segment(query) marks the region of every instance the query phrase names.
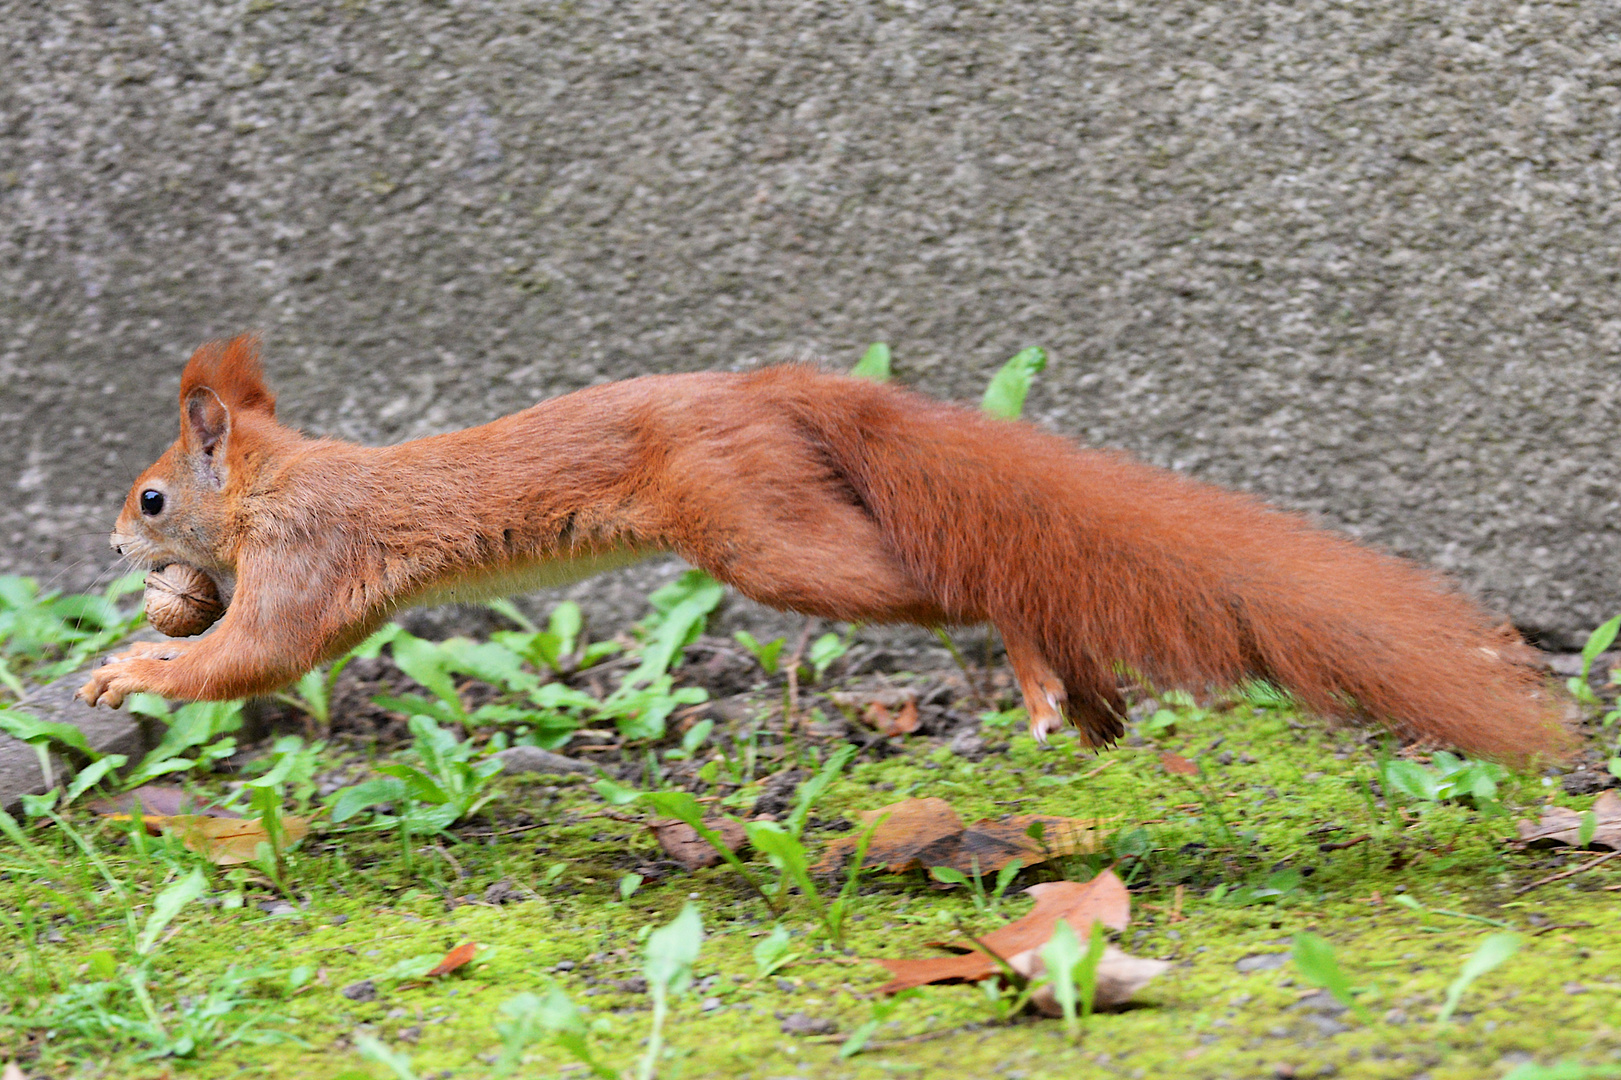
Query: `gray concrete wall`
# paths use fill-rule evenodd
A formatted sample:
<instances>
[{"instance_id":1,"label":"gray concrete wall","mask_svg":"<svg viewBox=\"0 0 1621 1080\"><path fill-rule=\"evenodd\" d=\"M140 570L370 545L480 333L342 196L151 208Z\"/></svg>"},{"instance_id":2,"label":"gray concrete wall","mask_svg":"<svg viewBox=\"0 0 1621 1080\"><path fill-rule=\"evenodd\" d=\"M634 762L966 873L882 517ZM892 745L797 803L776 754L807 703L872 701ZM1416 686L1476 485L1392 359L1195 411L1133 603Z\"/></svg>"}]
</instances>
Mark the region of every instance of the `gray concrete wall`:
<instances>
[{"instance_id":1,"label":"gray concrete wall","mask_svg":"<svg viewBox=\"0 0 1621 1080\"><path fill-rule=\"evenodd\" d=\"M108 563L102 539L131 475L172 436L178 367L199 340L259 326L286 417L312 431L386 442L481 420L590 382L652 371L715 368L813 350L846 364L872 339L892 343L903 378L944 396L972 397L998 362L1023 344L1045 344L1055 364L1030 404L1036 418L1085 440L1252 491L1447 570L1526 627L1569 639L1621 607L1611 561L1617 528L1616 359L1621 343L1616 171L1621 103L1621 7L1611 3L1297 2L1019 4L590 2L0 2L0 485L0 567L82 585Z\"/></svg>"}]
</instances>

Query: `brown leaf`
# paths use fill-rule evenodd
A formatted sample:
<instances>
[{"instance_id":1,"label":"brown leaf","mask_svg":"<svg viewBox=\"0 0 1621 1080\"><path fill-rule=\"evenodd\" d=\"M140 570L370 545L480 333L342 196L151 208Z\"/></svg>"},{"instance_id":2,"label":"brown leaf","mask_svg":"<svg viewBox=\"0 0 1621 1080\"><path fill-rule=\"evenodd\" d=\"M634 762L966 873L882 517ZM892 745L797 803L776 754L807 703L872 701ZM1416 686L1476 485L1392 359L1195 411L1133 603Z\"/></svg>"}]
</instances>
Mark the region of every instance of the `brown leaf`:
<instances>
[{"instance_id":1,"label":"brown leaf","mask_svg":"<svg viewBox=\"0 0 1621 1080\"><path fill-rule=\"evenodd\" d=\"M1148 958L1135 957L1109 944L1105 947L1095 970L1093 1008L1100 1010L1116 1008L1125 1004L1150 981L1171 966L1169 962ZM1010 966L1028 980L1046 974L1045 962L1038 946L1009 959ZM1037 988L1029 1003L1045 1016L1063 1016L1063 1009L1056 997L1052 983Z\"/></svg>"},{"instance_id":2,"label":"brown leaf","mask_svg":"<svg viewBox=\"0 0 1621 1080\"><path fill-rule=\"evenodd\" d=\"M112 816L128 820L138 802L143 816L149 823L153 817L164 818L180 815L200 815L214 817L239 819L243 816L235 811L222 808L203 798L174 785L147 784L109 799L101 799L88 804L91 811L100 815Z\"/></svg>"},{"instance_id":3,"label":"brown leaf","mask_svg":"<svg viewBox=\"0 0 1621 1080\"><path fill-rule=\"evenodd\" d=\"M433 968L424 974L424 978L442 977L470 962L474 957L478 948L477 943L470 941L464 943L449 951L443 959Z\"/></svg>"},{"instance_id":4,"label":"brown leaf","mask_svg":"<svg viewBox=\"0 0 1621 1080\"><path fill-rule=\"evenodd\" d=\"M647 823L662 851L671 859L690 871L719 864L722 860L720 853L688 824L674 819L655 819ZM719 835L728 848L735 853L746 844L746 835L743 825L728 818L706 818L704 824Z\"/></svg>"},{"instance_id":5,"label":"brown leaf","mask_svg":"<svg viewBox=\"0 0 1621 1080\"><path fill-rule=\"evenodd\" d=\"M864 866L884 866L895 873L919 865L915 853L940 839L960 833L964 827L961 819L946 800L938 798L906 799L859 815L864 825L870 825L875 819L886 818L872 835ZM832 841L815 869L819 872L830 872L843 866L858 845L859 830Z\"/></svg>"},{"instance_id":6,"label":"brown leaf","mask_svg":"<svg viewBox=\"0 0 1621 1080\"><path fill-rule=\"evenodd\" d=\"M1198 766L1190 760L1180 755L1168 751L1160 753L1160 761L1163 768L1168 772L1173 774L1195 776L1199 774Z\"/></svg>"},{"instance_id":7,"label":"brown leaf","mask_svg":"<svg viewBox=\"0 0 1621 1080\"><path fill-rule=\"evenodd\" d=\"M1583 813L1559 806L1546 806L1536 824L1523 820L1517 823L1520 841L1531 846L1542 847L1579 844ZM1596 820L1596 828L1588 847L1621 850L1621 798L1612 790L1606 790L1594 801L1591 810Z\"/></svg>"},{"instance_id":8,"label":"brown leaf","mask_svg":"<svg viewBox=\"0 0 1621 1080\"><path fill-rule=\"evenodd\" d=\"M1035 906L1027 915L978 939L980 946L1005 959L1046 944L1059 918L1068 921L1083 943L1097 921L1112 929L1123 930L1130 920L1130 899L1124 885L1112 870L1105 870L1087 883L1050 882L1034 885L1024 891L1037 898ZM999 964L977 949L964 955L915 959L877 959L894 976L880 991L891 993L930 983L970 981L974 983L1000 971Z\"/></svg>"},{"instance_id":9,"label":"brown leaf","mask_svg":"<svg viewBox=\"0 0 1621 1080\"><path fill-rule=\"evenodd\" d=\"M1090 821L1046 815L1017 815L1002 821L984 819L966 827L949 803L940 798L910 799L860 815L864 824L888 815L873 834L863 866L882 866L892 872L948 865L964 873L995 873L1016 859L1027 867L1064 855L1096 848ZM860 831L832 841L815 869L826 874L844 866L859 843ZM1032 825L1042 824L1040 841L1029 835Z\"/></svg>"},{"instance_id":10,"label":"brown leaf","mask_svg":"<svg viewBox=\"0 0 1621 1080\"><path fill-rule=\"evenodd\" d=\"M192 815L174 815L157 819L156 824L163 829L173 831L187 848L199 853L217 865L233 865L254 861L259 843L268 843L270 838L260 819L231 819ZM305 819L283 814L281 823L286 848L294 845L308 833L309 825ZM154 821L148 817L148 828L153 827Z\"/></svg>"},{"instance_id":11,"label":"brown leaf","mask_svg":"<svg viewBox=\"0 0 1621 1080\"><path fill-rule=\"evenodd\" d=\"M915 699L908 698L901 705L898 710L892 711L883 703L875 701L868 704L862 715L863 721L883 736L892 737L911 733L917 730L919 722L918 711Z\"/></svg>"}]
</instances>

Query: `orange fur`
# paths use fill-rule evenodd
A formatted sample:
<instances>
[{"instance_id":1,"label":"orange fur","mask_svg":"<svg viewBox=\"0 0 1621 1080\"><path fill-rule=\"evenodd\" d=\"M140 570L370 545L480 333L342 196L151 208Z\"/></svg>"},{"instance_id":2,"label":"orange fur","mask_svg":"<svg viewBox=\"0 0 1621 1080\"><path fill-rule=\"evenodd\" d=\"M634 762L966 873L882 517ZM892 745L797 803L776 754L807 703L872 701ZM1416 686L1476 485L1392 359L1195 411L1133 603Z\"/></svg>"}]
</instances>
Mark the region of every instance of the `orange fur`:
<instances>
[{"instance_id":1,"label":"orange fur","mask_svg":"<svg viewBox=\"0 0 1621 1080\"><path fill-rule=\"evenodd\" d=\"M888 386L788 365L749 373L652 376L590 388L476 428L379 449L305 438L274 421L274 399L260 375L254 338L200 348L182 378L182 436L134 485L113 536L114 547L146 566L185 561L214 575L230 605L217 628L201 640L148 647L98 670L81 694L114 707L136 689L182 698L224 698L271 690L348 647L410 602L483 595L670 550L764 604L835 619L932 625L991 622L1002 632L1038 736L1069 718L1096 745L1122 733L1119 663L1160 685L1205 688L1251 676L1272 680L1324 715L1366 715L1408 734L1510 759L1560 751L1566 739L1525 646L1434 574L1241 496L1106 452L1084 450L1028 424L1002 421ZM148 488L165 492L164 514L142 515L139 497Z\"/></svg>"}]
</instances>

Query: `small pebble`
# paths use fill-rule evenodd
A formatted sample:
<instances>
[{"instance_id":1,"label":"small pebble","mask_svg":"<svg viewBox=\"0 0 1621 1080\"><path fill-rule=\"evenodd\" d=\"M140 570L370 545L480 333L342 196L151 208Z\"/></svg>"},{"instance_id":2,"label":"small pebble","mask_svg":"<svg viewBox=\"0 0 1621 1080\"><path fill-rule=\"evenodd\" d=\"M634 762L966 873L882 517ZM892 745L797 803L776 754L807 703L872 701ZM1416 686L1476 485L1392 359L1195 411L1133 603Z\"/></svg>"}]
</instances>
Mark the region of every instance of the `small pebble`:
<instances>
[{"instance_id":1,"label":"small pebble","mask_svg":"<svg viewBox=\"0 0 1621 1080\"><path fill-rule=\"evenodd\" d=\"M362 980L351 984L341 989L340 993L350 1000L361 1003L375 1001L378 996L377 988L371 980Z\"/></svg>"}]
</instances>

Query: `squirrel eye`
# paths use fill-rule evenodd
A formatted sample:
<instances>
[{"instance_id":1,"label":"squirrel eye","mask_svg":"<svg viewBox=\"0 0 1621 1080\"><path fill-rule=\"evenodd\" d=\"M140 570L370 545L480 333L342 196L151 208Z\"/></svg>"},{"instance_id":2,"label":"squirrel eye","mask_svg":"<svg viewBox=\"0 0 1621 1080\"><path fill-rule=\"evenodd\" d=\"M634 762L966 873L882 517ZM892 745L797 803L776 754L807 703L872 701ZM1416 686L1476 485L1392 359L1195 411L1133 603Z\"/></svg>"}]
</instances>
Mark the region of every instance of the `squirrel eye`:
<instances>
[{"instance_id":1,"label":"squirrel eye","mask_svg":"<svg viewBox=\"0 0 1621 1080\"><path fill-rule=\"evenodd\" d=\"M155 516L163 511L165 500L163 494L157 490L147 489L141 493L139 502L142 513L148 516Z\"/></svg>"}]
</instances>

